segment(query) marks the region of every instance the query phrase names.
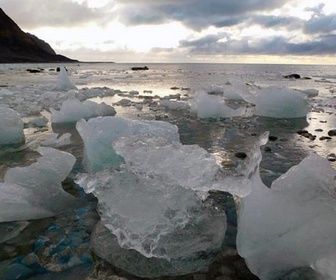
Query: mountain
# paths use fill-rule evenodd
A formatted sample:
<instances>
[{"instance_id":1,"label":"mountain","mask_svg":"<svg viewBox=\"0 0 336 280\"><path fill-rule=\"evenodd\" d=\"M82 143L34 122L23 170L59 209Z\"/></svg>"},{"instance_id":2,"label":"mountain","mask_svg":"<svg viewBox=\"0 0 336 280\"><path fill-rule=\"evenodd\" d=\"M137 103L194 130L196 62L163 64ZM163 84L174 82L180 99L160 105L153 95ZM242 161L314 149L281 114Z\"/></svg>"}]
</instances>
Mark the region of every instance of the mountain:
<instances>
[{"instance_id":1,"label":"mountain","mask_svg":"<svg viewBox=\"0 0 336 280\"><path fill-rule=\"evenodd\" d=\"M31 34L23 32L20 28L11 18L7 16L5 12L0 8L0 63L10 63L33 62L72 62L77 61L55 53L55 51L51 48L49 44Z\"/></svg>"}]
</instances>

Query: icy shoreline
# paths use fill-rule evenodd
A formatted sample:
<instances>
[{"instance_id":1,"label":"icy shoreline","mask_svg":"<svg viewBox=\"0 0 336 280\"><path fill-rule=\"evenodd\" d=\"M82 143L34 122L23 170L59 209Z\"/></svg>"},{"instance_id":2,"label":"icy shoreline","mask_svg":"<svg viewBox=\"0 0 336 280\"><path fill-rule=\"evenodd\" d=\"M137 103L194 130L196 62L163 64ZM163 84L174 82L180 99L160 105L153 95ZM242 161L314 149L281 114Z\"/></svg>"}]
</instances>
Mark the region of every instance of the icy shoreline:
<instances>
[{"instance_id":1,"label":"icy shoreline","mask_svg":"<svg viewBox=\"0 0 336 280\"><path fill-rule=\"evenodd\" d=\"M262 178L272 180L280 175L293 165L299 163L306 154L306 150L315 143L324 143L324 150L319 147L309 149L324 153L333 151L326 149L333 144L333 137L328 141L318 139L314 140L297 135L296 131L308 125L304 121L296 124L296 120L266 119L251 116L250 112L246 115L237 116L233 115L228 118L220 114L214 116L217 121L208 118L201 120L183 104L192 98L192 92L181 92L181 94L173 94L167 97L159 97L149 92L143 93L136 91L123 92L106 88L83 88L79 90L70 90L60 91L55 89L55 83L34 88L17 86L0 89L1 100L8 105L18 110L26 121L26 146L14 151L29 155L31 149L41 145L47 136L53 131L62 134L64 132L71 133L70 141L63 141L67 143L62 149L74 153L80 162L83 156L80 151L82 144L72 127L54 127L42 122L41 126L36 125L37 121L41 116L35 115L41 111L51 108L60 109L63 102L72 98L76 98L81 101L88 99L106 101L114 97L113 105L119 115L128 115L137 118L161 119L178 125L182 143L187 144L197 143L202 146L216 157L218 163L226 168L243 169L246 161L233 157L236 151L248 152L248 143L256 139L255 135L270 129L273 137L262 151L267 168L262 167ZM5 166L11 166L12 148L1 149ZM72 259L73 265L69 264L68 268L80 264L84 261L85 257L81 260ZM230 101L230 106L237 107L247 105L236 101ZM334 122L334 113L328 115L329 125ZM316 99L308 102L313 110L316 108ZM311 126L314 122L314 118L311 112L308 118ZM74 174L83 167L77 161ZM203 98L201 103L206 104L208 100ZM327 117L322 113L320 121ZM50 145L54 145L58 139L53 140ZM328 129L321 122L319 126ZM24 90L26 95L18 94ZM320 130L314 134L323 134ZM77 148L72 146L77 144Z\"/></svg>"}]
</instances>

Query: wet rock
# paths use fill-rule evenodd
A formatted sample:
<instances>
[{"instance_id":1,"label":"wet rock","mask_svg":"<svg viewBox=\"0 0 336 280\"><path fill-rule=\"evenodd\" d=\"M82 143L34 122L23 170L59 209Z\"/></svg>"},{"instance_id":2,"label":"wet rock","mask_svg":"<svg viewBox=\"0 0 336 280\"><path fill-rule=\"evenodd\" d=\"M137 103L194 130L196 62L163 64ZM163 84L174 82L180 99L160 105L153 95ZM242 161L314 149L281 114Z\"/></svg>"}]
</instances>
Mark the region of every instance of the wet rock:
<instances>
[{"instance_id":1,"label":"wet rock","mask_svg":"<svg viewBox=\"0 0 336 280\"><path fill-rule=\"evenodd\" d=\"M336 136L336 129L331 129L333 130L329 130L328 133L329 136Z\"/></svg>"},{"instance_id":2,"label":"wet rock","mask_svg":"<svg viewBox=\"0 0 336 280\"><path fill-rule=\"evenodd\" d=\"M316 135L309 134L308 138L313 141L316 139Z\"/></svg>"},{"instance_id":3,"label":"wet rock","mask_svg":"<svg viewBox=\"0 0 336 280\"><path fill-rule=\"evenodd\" d=\"M221 166L225 168L231 168L235 167L235 163L232 161L228 160L224 160L221 162Z\"/></svg>"},{"instance_id":4,"label":"wet rock","mask_svg":"<svg viewBox=\"0 0 336 280\"><path fill-rule=\"evenodd\" d=\"M266 152L271 152L271 148L267 146L264 148L265 153Z\"/></svg>"},{"instance_id":5,"label":"wet rock","mask_svg":"<svg viewBox=\"0 0 336 280\"><path fill-rule=\"evenodd\" d=\"M327 155L327 159L332 162L335 162L336 161L336 157L335 153L331 153Z\"/></svg>"},{"instance_id":6,"label":"wet rock","mask_svg":"<svg viewBox=\"0 0 336 280\"><path fill-rule=\"evenodd\" d=\"M243 152L237 152L236 151L235 156L240 159L245 159L247 156L247 154Z\"/></svg>"},{"instance_id":7,"label":"wet rock","mask_svg":"<svg viewBox=\"0 0 336 280\"><path fill-rule=\"evenodd\" d=\"M27 72L32 73L40 73L44 70L38 69L30 69L30 68L26 70Z\"/></svg>"},{"instance_id":8,"label":"wet rock","mask_svg":"<svg viewBox=\"0 0 336 280\"><path fill-rule=\"evenodd\" d=\"M301 129L297 131L297 134L302 135L306 134L309 132L307 130Z\"/></svg>"},{"instance_id":9,"label":"wet rock","mask_svg":"<svg viewBox=\"0 0 336 280\"><path fill-rule=\"evenodd\" d=\"M132 67L131 70L136 71L148 70L150 69L146 66L142 67Z\"/></svg>"},{"instance_id":10,"label":"wet rock","mask_svg":"<svg viewBox=\"0 0 336 280\"><path fill-rule=\"evenodd\" d=\"M284 78L293 79L299 79L302 77L298 74L292 73L294 74L284 75Z\"/></svg>"},{"instance_id":11,"label":"wet rock","mask_svg":"<svg viewBox=\"0 0 336 280\"><path fill-rule=\"evenodd\" d=\"M296 132L298 133L296 134L298 134L313 141L314 140L316 139L316 135L314 135L310 133L306 130L300 130Z\"/></svg>"},{"instance_id":12,"label":"wet rock","mask_svg":"<svg viewBox=\"0 0 336 280\"><path fill-rule=\"evenodd\" d=\"M60 72L61 71L61 67L57 67L56 70L56 72ZM66 67L65 66L64 68L66 71L67 73L68 71Z\"/></svg>"},{"instance_id":13,"label":"wet rock","mask_svg":"<svg viewBox=\"0 0 336 280\"><path fill-rule=\"evenodd\" d=\"M275 141L279 139L277 138L279 137L270 135L269 138L270 141Z\"/></svg>"},{"instance_id":14,"label":"wet rock","mask_svg":"<svg viewBox=\"0 0 336 280\"><path fill-rule=\"evenodd\" d=\"M323 136L318 139L322 141L324 140L328 140L333 139L331 137L327 136Z\"/></svg>"}]
</instances>

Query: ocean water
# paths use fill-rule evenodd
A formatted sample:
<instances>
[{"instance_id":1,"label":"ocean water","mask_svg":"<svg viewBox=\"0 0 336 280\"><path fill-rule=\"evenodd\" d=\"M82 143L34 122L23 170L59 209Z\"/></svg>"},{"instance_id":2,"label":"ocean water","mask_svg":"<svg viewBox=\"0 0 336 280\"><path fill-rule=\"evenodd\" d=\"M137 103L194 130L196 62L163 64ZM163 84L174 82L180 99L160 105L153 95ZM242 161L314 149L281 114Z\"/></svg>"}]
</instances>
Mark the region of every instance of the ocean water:
<instances>
[{"instance_id":1,"label":"ocean water","mask_svg":"<svg viewBox=\"0 0 336 280\"><path fill-rule=\"evenodd\" d=\"M162 120L170 122L178 126L182 144L197 144L216 156L218 163L229 168L243 166L245 161L234 156L238 152L248 152L256 137L267 130L273 136L262 151L261 176L266 185L270 186L271 182L311 153L317 153L324 157L336 152L336 138L321 140L332 129L336 129L336 66L312 65L270 65L248 64L148 64L149 71L132 71L131 67L145 65L140 64L89 63L65 64L68 71L70 80L75 84L80 92L91 93L84 96L98 103L104 102L115 107L118 115L137 119ZM83 145L79 136L73 126L52 126L49 122L45 127L25 127L26 145L21 147L0 147L0 181L9 167L29 165L39 156L34 149L53 132L62 134L68 132L72 134L72 144L60 148L76 156L77 162L71 176L64 184L64 189L85 201L86 206L52 218L26 222L0 224L0 230L3 236L11 232L12 238L0 242L0 279L44 279L85 279L90 275L112 275L125 276L130 279L137 279L116 269L109 267L92 253L89 243L92 227L100 219L95 210L97 201L92 197L87 195L71 180L75 174L82 171L81 161ZM217 120L201 120L186 110L170 110L159 107L155 104L164 98L187 102L199 91L208 91L230 82L239 82L250 85L253 90L270 86L290 88L300 90L315 89L319 92L318 96L309 99L309 114L304 119L272 119L253 116L221 119ZM0 69L0 104L4 104L16 110L27 123L51 107L60 108L55 96L68 93L56 91L57 75L56 68L60 64L1 64ZM226 249L208 272L201 272L209 279L219 276L224 267L229 270L238 265L242 272L231 279L254 279L235 250L235 216L233 212ZM305 129L317 137L315 139L303 137L296 132L301 129ZM114 90L114 96L95 94L95 89ZM294 73L300 74L303 79L287 79L282 76ZM132 101L132 106L115 105L123 98ZM31 73L26 69L44 69L39 73ZM218 195L218 201L227 200L226 196ZM193 279L193 276L185 276L180 279ZM335 169L335 162L330 162ZM139 92L135 96L132 91ZM231 250L230 257L227 248Z\"/></svg>"}]
</instances>

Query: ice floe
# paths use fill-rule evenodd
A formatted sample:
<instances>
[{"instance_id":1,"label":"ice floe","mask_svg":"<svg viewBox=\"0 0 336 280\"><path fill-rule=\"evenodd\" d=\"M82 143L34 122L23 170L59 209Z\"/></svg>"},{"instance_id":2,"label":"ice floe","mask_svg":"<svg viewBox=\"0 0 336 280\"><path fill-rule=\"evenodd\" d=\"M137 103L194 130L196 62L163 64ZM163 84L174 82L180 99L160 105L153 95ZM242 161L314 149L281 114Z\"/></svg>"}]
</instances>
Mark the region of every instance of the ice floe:
<instances>
[{"instance_id":1,"label":"ice floe","mask_svg":"<svg viewBox=\"0 0 336 280\"><path fill-rule=\"evenodd\" d=\"M61 66L58 74L57 81L56 89L61 90L66 90L77 89L77 88L70 80L68 76L67 71L64 66Z\"/></svg>"},{"instance_id":2,"label":"ice floe","mask_svg":"<svg viewBox=\"0 0 336 280\"><path fill-rule=\"evenodd\" d=\"M292 167L289 171L273 182L270 189L263 184L258 171L252 178L253 186L251 194L242 199L239 204L239 211L237 245L239 254L244 257L248 266L252 272L262 279L275 279L285 272L296 268L314 266L318 270L328 271L328 260L333 257L336 249L334 239L336 232L336 216L335 210L336 202L335 183L336 173L327 160L313 153L303 160L299 165Z\"/></svg>"},{"instance_id":3,"label":"ice floe","mask_svg":"<svg viewBox=\"0 0 336 280\"><path fill-rule=\"evenodd\" d=\"M51 122L55 124L74 123L81 119L87 119L96 117L101 116L112 116L116 114L116 112L113 107L108 105L104 103L99 104L95 102L89 100L82 102L77 99L69 99L64 101L59 111L58 111L50 107L51 117Z\"/></svg>"},{"instance_id":4,"label":"ice floe","mask_svg":"<svg viewBox=\"0 0 336 280\"><path fill-rule=\"evenodd\" d=\"M17 112L11 109L4 106L0 106L0 145L4 145L19 144L23 143L25 140L25 138L23 130L24 124L21 118Z\"/></svg>"},{"instance_id":5,"label":"ice floe","mask_svg":"<svg viewBox=\"0 0 336 280\"><path fill-rule=\"evenodd\" d=\"M224 118L228 118L232 117L243 116L246 111L246 107L242 107L235 109L231 108L226 104L225 99L221 96L214 95L210 95L204 91L198 91L195 95L191 102L191 111L197 114L198 117L202 119L209 118L217 118L215 119Z\"/></svg>"},{"instance_id":6,"label":"ice floe","mask_svg":"<svg viewBox=\"0 0 336 280\"><path fill-rule=\"evenodd\" d=\"M1 195L0 200L0 222L17 221L23 220L38 219L53 216L68 209L68 208L81 205L77 199L63 190L61 183L69 174L76 160L71 154L63 152L50 148L40 147L38 150L42 156L36 162L26 167L17 167L8 169L4 178L4 182L0 184Z\"/></svg>"},{"instance_id":7,"label":"ice floe","mask_svg":"<svg viewBox=\"0 0 336 280\"><path fill-rule=\"evenodd\" d=\"M134 120L118 117L98 117L87 121L83 120L77 121L76 128L83 140L84 144L84 165L87 171L97 171L109 167L117 167L123 160L121 156L117 155L112 147L113 140L126 135L145 135L155 137L162 137L167 139L170 141L179 141L178 129L176 126L166 122L141 120Z\"/></svg>"},{"instance_id":8,"label":"ice floe","mask_svg":"<svg viewBox=\"0 0 336 280\"><path fill-rule=\"evenodd\" d=\"M260 90L257 94L255 102L255 115L260 116L274 118L299 118L306 117L308 110L308 105L305 99L300 92L288 88L284 88L268 87Z\"/></svg>"}]
</instances>

